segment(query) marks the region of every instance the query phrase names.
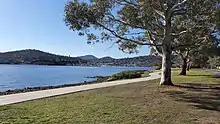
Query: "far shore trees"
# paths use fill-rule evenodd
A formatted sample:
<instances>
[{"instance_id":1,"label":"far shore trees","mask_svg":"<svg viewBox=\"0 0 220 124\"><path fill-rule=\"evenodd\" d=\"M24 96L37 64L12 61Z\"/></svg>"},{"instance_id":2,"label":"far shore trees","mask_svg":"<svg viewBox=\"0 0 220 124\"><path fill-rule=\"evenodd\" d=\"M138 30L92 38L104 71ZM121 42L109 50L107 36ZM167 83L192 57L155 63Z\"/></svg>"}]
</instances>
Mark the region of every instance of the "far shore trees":
<instances>
[{"instance_id":1,"label":"far shore trees","mask_svg":"<svg viewBox=\"0 0 220 124\"><path fill-rule=\"evenodd\" d=\"M188 23L189 19L193 21L195 27L199 27L208 26L205 24L211 23L216 17L215 13L216 9L216 3L220 0L92 0L89 2L79 2L78 0L74 0L67 3L65 7L65 23L71 30L79 32L79 35L83 35L87 36L89 44L90 43L109 41L115 41L119 45L119 49L123 51L127 51L131 53L137 51L138 46L148 45L154 48L162 57L162 69L160 85L173 85L171 78L171 55L174 49L181 46L179 44L175 44L175 40L191 30L185 29L180 29L177 27L181 26L176 23L179 17L183 17L180 24ZM100 30L96 32L93 29ZM206 34L200 37L206 37Z\"/></svg>"}]
</instances>

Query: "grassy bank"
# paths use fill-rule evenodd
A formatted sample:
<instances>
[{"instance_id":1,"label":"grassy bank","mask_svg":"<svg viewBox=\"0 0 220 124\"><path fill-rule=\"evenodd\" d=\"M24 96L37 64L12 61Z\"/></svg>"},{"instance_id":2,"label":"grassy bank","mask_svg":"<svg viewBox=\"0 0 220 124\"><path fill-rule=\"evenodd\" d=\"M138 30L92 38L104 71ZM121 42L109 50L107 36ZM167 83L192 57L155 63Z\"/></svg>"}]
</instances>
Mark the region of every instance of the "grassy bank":
<instances>
[{"instance_id":1,"label":"grassy bank","mask_svg":"<svg viewBox=\"0 0 220 124\"><path fill-rule=\"evenodd\" d=\"M22 103L0 107L0 123L19 123L23 124L36 123L50 123L54 124L67 123L72 123L81 124L86 123L90 124L95 123L122 124L120 123L129 124L144 124L148 123L159 124L192 124L196 123L201 124L206 124L211 123L216 124L220 123L220 78L213 78L208 71L202 70L192 70L188 76L178 76L177 70L173 74L173 80L177 86L173 87L158 87L158 80L118 86L94 90L83 92L44 99L31 101Z\"/></svg>"}]
</instances>

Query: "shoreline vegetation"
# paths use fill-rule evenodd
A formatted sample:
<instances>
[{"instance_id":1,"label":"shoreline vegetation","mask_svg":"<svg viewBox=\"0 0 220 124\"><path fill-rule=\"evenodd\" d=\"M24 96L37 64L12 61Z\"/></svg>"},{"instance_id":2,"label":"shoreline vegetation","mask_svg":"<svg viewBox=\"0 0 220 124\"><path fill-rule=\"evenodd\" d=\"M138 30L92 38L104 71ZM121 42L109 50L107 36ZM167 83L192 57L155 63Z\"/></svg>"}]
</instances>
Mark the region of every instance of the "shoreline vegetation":
<instances>
[{"instance_id":1,"label":"shoreline vegetation","mask_svg":"<svg viewBox=\"0 0 220 124\"><path fill-rule=\"evenodd\" d=\"M17 89L9 90L1 92L0 91L0 96L4 95L8 95L12 94L21 93L37 91L53 89L68 87L84 85L92 84L96 83L100 83L113 81L127 79L131 79L144 77L148 77L150 72L151 71L145 70L133 70L129 71L124 71L114 74L111 76L102 76L88 77L85 78L94 78L94 80L92 81L85 81L80 83L70 84L66 84L54 86L45 86L33 87L29 87L21 89Z\"/></svg>"}]
</instances>

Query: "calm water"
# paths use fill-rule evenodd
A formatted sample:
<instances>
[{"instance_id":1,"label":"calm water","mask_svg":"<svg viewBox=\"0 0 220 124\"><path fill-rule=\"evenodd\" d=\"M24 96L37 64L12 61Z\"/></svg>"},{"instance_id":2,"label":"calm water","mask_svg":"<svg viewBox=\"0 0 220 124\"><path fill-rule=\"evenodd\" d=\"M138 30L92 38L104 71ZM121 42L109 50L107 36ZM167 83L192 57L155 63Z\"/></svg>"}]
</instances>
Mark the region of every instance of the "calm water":
<instances>
[{"instance_id":1,"label":"calm water","mask_svg":"<svg viewBox=\"0 0 220 124\"><path fill-rule=\"evenodd\" d=\"M104 76L109 76L118 72L120 72L126 70L149 70L152 68L144 67L92 67L60 66L46 66L26 65L0 65L0 91L5 91L11 89L19 89L27 87L49 86L53 86L65 84L71 84L94 80L95 79L89 79L85 77Z\"/></svg>"}]
</instances>

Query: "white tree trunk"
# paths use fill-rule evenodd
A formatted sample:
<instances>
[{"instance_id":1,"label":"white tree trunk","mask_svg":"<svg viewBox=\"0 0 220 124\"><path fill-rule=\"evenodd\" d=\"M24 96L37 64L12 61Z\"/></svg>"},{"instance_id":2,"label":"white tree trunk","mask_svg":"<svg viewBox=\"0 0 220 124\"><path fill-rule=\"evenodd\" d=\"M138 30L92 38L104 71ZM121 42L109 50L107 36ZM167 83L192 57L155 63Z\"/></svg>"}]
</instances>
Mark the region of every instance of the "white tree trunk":
<instances>
[{"instance_id":1,"label":"white tree trunk","mask_svg":"<svg viewBox=\"0 0 220 124\"><path fill-rule=\"evenodd\" d=\"M171 66L172 68L171 55L172 51L170 41L169 41L165 42L165 43L162 48L163 53L162 60L162 67L161 78L160 85L169 85L173 86L173 85L171 77Z\"/></svg>"},{"instance_id":2,"label":"white tree trunk","mask_svg":"<svg viewBox=\"0 0 220 124\"><path fill-rule=\"evenodd\" d=\"M162 43L162 67L161 78L160 85L168 85L173 86L172 80L171 77L171 66L172 68L171 56L172 52L171 43L173 41L171 33L172 31L171 17L172 13L171 11L172 5L172 1L170 0L165 1L167 2L166 5L167 3L167 8L165 12L165 20L166 24L165 33L164 31L165 35L165 36Z\"/></svg>"}]
</instances>

